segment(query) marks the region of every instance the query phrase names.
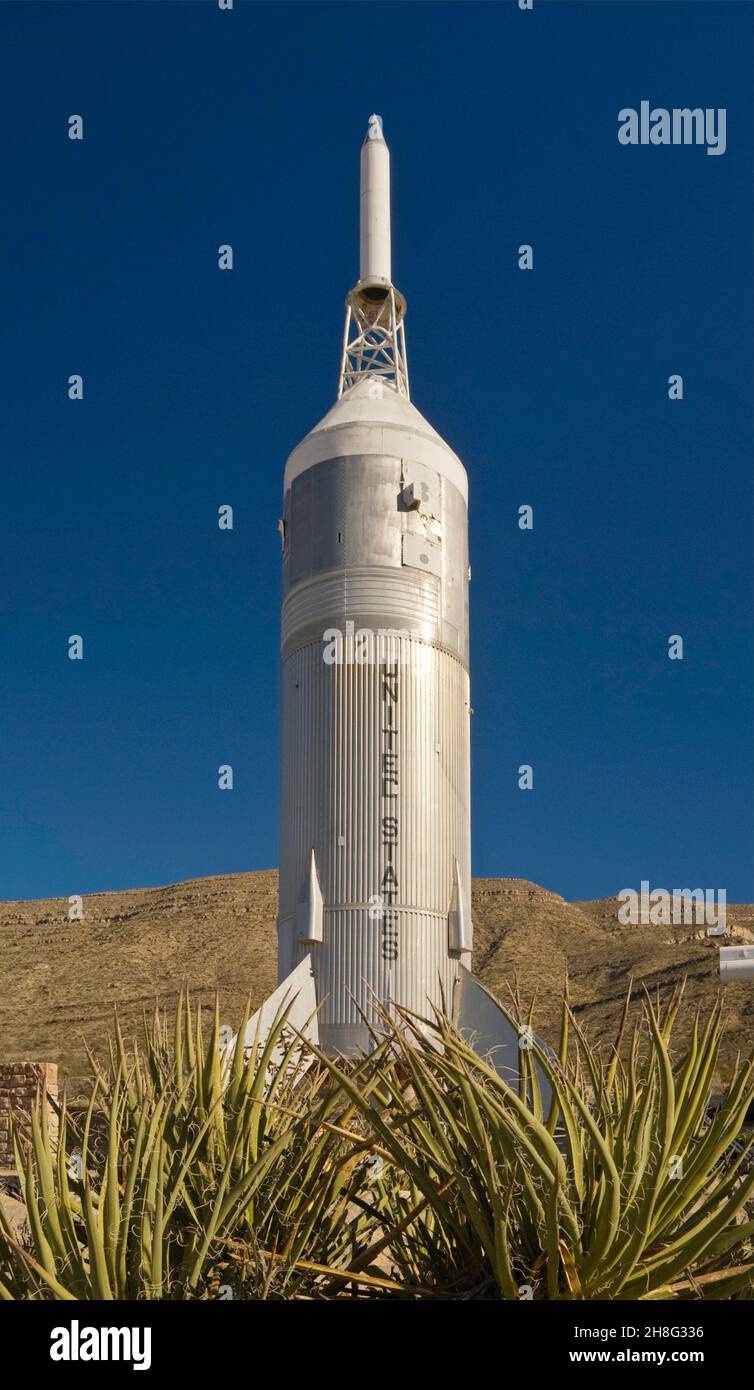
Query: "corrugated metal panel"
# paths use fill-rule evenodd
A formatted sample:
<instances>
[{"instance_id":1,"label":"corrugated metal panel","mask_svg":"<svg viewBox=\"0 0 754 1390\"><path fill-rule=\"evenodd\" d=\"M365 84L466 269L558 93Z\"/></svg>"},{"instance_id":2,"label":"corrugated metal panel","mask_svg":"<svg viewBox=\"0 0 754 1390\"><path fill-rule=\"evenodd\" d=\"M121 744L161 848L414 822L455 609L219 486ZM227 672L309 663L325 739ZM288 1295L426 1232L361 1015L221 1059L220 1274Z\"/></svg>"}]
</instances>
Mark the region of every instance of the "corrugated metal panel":
<instances>
[{"instance_id":1,"label":"corrugated metal panel","mask_svg":"<svg viewBox=\"0 0 754 1390\"><path fill-rule=\"evenodd\" d=\"M410 450L398 457L372 451L322 459L294 478L286 494L283 627L283 691L279 967L282 980L308 949L316 975L322 1045L347 1052L367 1045L368 1034L360 1015L375 1016L375 1001L396 1002L420 1013L429 1013L428 997L451 1004L459 957L450 953L448 930L456 861L467 900L470 895L468 612L467 514L464 495L441 469L416 469ZM326 663L323 632L334 627L346 635L348 623L357 631L399 630L414 635L391 639L383 651L373 647L362 665L354 646L340 663ZM324 902L322 942L303 944L295 935L296 904L310 877L313 849ZM404 562L403 539L435 545L438 573L426 573ZM431 515L410 507L403 485L414 480L427 484ZM395 683L386 678L380 657L395 665ZM382 916L369 912L383 899Z\"/></svg>"},{"instance_id":2,"label":"corrugated metal panel","mask_svg":"<svg viewBox=\"0 0 754 1390\"><path fill-rule=\"evenodd\" d=\"M289 925L314 847L325 906L324 944L311 947L324 1028L359 1030L359 1006L369 1017L373 1011L373 994L425 1012L428 989L439 1002L440 981L450 1002L457 963L448 953L447 921L456 858L466 892L470 889L469 802L469 699L467 670L455 658L420 641L395 640L388 658L397 657L397 795L398 841L395 847L397 961L384 959L380 919L369 920L369 898L379 895L386 863L380 823L385 810L381 771L385 751L383 673L379 663L325 665L320 642L298 650L283 665L283 770L280 865L281 979L305 948L292 946Z\"/></svg>"}]
</instances>

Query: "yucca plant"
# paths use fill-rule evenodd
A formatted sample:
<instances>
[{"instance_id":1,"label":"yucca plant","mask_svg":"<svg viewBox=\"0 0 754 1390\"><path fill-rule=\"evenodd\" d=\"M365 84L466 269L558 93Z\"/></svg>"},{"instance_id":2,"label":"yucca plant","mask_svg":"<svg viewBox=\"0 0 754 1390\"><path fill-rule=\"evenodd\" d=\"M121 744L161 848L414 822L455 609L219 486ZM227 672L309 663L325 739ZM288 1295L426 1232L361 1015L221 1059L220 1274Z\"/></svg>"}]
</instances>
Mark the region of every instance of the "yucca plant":
<instances>
[{"instance_id":1,"label":"yucca plant","mask_svg":"<svg viewBox=\"0 0 754 1390\"><path fill-rule=\"evenodd\" d=\"M607 1060L588 1044L565 999L559 1053L521 1050L521 1083L514 1090L439 1013L430 1023L404 1012L392 1021L385 1016L371 1056L341 1066L293 1036L282 1009L263 1043L222 1053L217 1007L206 1043L187 999L181 999L173 1029L157 1014L141 1048L127 1049L117 1025L107 1066L92 1058L93 1090L83 1123L75 1123L63 1102L57 1144L50 1141L44 1096L33 1112L28 1145L16 1132L16 1153L29 1219L28 1240L18 1242L0 1216L0 1298L121 1298L282 1297L638 1299L751 1297L754 1262L754 1174L741 1130L754 1087L754 1059L736 1067L721 1107L711 1115L707 1106L722 1033L719 1009L702 1026L697 1018L687 1050L674 1061L671 1036L681 997L677 994L663 1014L647 999L628 1038L628 998L617 1042ZM69 1171L71 1142L81 1145L79 1168Z\"/></svg>"},{"instance_id":2,"label":"yucca plant","mask_svg":"<svg viewBox=\"0 0 754 1390\"><path fill-rule=\"evenodd\" d=\"M16 1158L29 1220L29 1242L17 1242L0 1212L0 1296L5 1298L118 1299L218 1296L269 1297L317 1277L317 1266L334 1269L353 1248L353 1229L364 1221L361 1214L343 1221L349 1178L360 1162L352 1140L322 1113L312 1118L328 1074L311 1063L287 1028L287 1009L280 1010L264 1043L243 1055L248 1009L232 1057L222 1054L217 1006L209 1039L203 1043L200 1012L194 1020L188 999L180 999L171 1040L160 1014L146 1030L145 1045L129 1052L117 1024L107 1068L92 1058L93 1087L84 1122L76 1126L63 1102L56 1146L49 1138L46 1096L34 1108L28 1147L15 1131ZM70 1150L79 1143L78 1167L70 1168ZM331 1096L324 1108L334 1113L337 1108Z\"/></svg>"},{"instance_id":3,"label":"yucca plant","mask_svg":"<svg viewBox=\"0 0 754 1390\"><path fill-rule=\"evenodd\" d=\"M406 1014L358 1078L322 1056L322 1063L360 1111L388 1163L370 1198L370 1211L379 1210L395 1278L438 1296L571 1299L634 1299L750 1296L754 1266L754 1220L747 1205L754 1195L750 1140L733 1150L754 1091L754 1059L737 1066L720 1109L710 1117L707 1106L722 1033L719 1008L702 1027L696 1019L689 1047L675 1063L671 1058L671 1033L681 999L678 993L662 1016L647 997L622 1059L628 1000L618 1043L606 1063L588 1043L565 1001L558 1058L536 1047L521 1054L523 1085L514 1091L439 1014L431 1025ZM544 1112L538 1075L549 1082L554 1100Z\"/></svg>"}]
</instances>

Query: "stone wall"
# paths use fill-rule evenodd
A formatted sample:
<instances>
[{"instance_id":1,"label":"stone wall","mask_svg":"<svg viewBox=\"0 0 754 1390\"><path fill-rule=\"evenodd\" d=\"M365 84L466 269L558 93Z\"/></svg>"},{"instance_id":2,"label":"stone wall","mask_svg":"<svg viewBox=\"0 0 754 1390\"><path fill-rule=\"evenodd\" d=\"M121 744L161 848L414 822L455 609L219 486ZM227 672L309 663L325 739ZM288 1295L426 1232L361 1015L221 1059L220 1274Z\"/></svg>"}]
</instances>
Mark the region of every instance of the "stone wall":
<instances>
[{"instance_id":1,"label":"stone wall","mask_svg":"<svg viewBox=\"0 0 754 1390\"><path fill-rule=\"evenodd\" d=\"M15 1168L10 1122L11 1107L17 1119L22 1121L29 1115L38 1090L44 1086L49 1096L56 1100L58 1093L58 1064L46 1062L0 1064L0 1168ZM55 1137L57 1132L57 1117L51 1105L48 1111L51 1137Z\"/></svg>"}]
</instances>

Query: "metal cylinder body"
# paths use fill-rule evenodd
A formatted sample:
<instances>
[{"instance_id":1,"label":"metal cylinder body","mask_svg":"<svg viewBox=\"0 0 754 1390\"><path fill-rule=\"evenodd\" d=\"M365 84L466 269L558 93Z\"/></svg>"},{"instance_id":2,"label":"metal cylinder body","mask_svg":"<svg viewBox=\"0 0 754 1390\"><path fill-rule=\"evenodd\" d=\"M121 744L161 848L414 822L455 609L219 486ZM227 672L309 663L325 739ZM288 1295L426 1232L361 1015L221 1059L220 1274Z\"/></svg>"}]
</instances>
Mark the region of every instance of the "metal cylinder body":
<instances>
[{"instance_id":1,"label":"metal cylinder body","mask_svg":"<svg viewBox=\"0 0 754 1390\"><path fill-rule=\"evenodd\" d=\"M361 385L350 391L291 457L286 474L284 537L281 848L280 853L279 976L281 981L309 952L316 981L321 1045L331 1054L351 1055L370 1046L368 1023L378 1021L379 1008L399 1004L427 1016L433 1002L450 1008L459 961L467 960L470 943L454 938L451 912L455 882L469 902L470 876L468 609L468 553L465 473L460 463L415 409L388 388ZM310 901L321 889L321 922Z\"/></svg>"}]
</instances>

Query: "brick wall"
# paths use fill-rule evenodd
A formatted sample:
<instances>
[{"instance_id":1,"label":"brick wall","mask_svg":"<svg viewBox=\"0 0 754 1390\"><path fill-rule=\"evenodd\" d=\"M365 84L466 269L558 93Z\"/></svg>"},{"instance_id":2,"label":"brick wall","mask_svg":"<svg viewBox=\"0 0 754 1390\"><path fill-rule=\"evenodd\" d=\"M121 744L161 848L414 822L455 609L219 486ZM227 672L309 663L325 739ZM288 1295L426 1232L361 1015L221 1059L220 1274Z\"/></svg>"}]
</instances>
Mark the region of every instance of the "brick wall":
<instances>
[{"instance_id":1,"label":"brick wall","mask_svg":"<svg viewBox=\"0 0 754 1390\"><path fill-rule=\"evenodd\" d=\"M51 1097L57 1100L58 1088L58 1064L43 1062L20 1063L0 1064L0 1168L15 1168L15 1163L10 1126L10 1112L11 1106L17 1119L23 1120L30 1112L38 1090L44 1086ZM57 1117L51 1105L48 1110L51 1136L55 1137L57 1130Z\"/></svg>"}]
</instances>

